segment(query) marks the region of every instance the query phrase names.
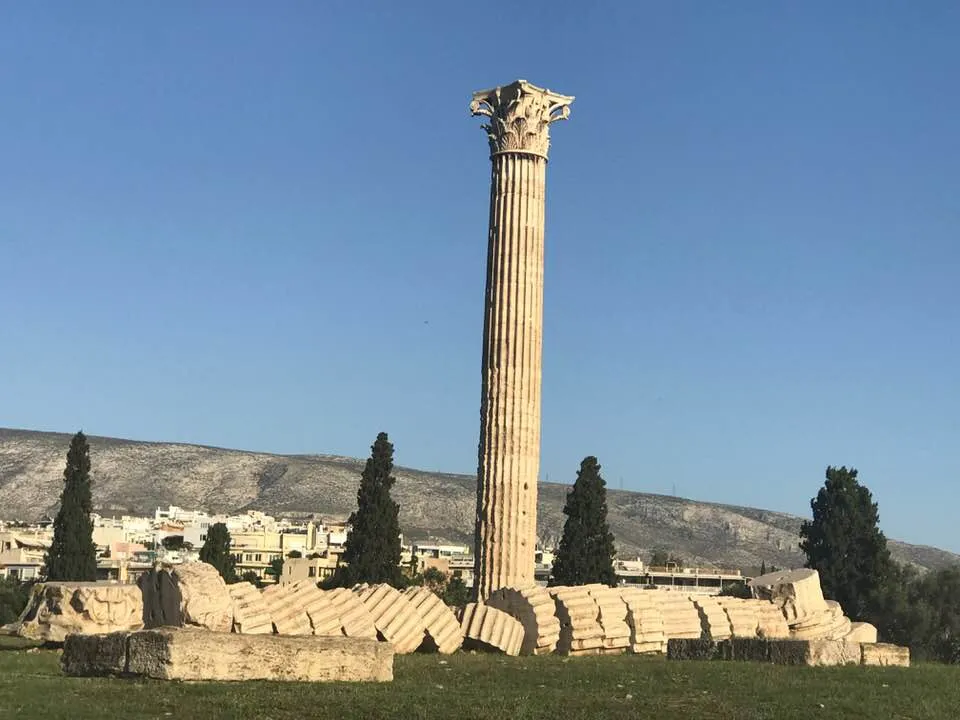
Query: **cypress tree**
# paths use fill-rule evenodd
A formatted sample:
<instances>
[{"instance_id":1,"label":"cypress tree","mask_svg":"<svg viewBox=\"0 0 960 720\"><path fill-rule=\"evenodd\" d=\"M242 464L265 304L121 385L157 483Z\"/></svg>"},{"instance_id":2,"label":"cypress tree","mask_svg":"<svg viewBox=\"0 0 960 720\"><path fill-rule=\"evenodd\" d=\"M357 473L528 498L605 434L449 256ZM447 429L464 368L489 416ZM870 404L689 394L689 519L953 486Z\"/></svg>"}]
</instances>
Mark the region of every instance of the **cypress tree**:
<instances>
[{"instance_id":1,"label":"cypress tree","mask_svg":"<svg viewBox=\"0 0 960 720\"><path fill-rule=\"evenodd\" d=\"M60 508L55 518L53 540L46 558L46 579L53 581L95 581L97 568L96 549L92 538L93 526L91 517L92 507L89 448L86 437L81 430L71 439L64 475L64 486L60 500Z\"/></svg>"},{"instance_id":2,"label":"cypress tree","mask_svg":"<svg viewBox=\"0 0 960 720\"><path fill-rule=\"evenodd\" d=\"M371 448L371 454L362 473L357 497L359 506L349 519L350 527L341 561L347 564L338 568L337 585L348 586L358 583L389 583L396 586L402 583L401 570L399 566L401 552L399 518L399 505L392 500L390 491L396 480L392 474L393 466L393 446L389 441L386 433L380 432Z\"/></svg>"},{"instance_id":3,"label":"cypress tree","mask_svg":"<svg viewBox=\"0 0 960 720\"><path fill-rule=\"evenodd\" d=\"M562 536L554 562L552 584L557 585L581 585L593 583L600 583L612 586L617 583L612 560L615 554L614 539L607 522L607 507L605 482L600 474L601 467L594 456L588 456L582 462L572 489L568 494L563 512L567 515Z\"/></svg>"},{"instance_id":4,"label":"cypress tree","mask_svg":"<svg viewBox=\"0 0 960 720\"><path fill-rule=\"evenodd\" d=\"M878 527L879 517L877 504L873 502L870 490L858 482L856 469L827 467L825 484L811 501L813 519L802 523L800 548L807 556L806 567L816 569L819 573L824 594L839 603L847 614L855 618L869 619L872 615L872 610L894 569L885 537Z\"/></svg>"},{"instance_id":5,"label":"cypress tree","mask_svg":"<svg viewBox=\"0 0 960 720\"><path fill-rule=\"evenodd\" d=\"M226 583L234 583L238 581L236 573L236 560L231 551L232 538L225 523L215 523L209 528L203 545L199 553L199 560L214 566Z\"/></svg>"}]
</instances>

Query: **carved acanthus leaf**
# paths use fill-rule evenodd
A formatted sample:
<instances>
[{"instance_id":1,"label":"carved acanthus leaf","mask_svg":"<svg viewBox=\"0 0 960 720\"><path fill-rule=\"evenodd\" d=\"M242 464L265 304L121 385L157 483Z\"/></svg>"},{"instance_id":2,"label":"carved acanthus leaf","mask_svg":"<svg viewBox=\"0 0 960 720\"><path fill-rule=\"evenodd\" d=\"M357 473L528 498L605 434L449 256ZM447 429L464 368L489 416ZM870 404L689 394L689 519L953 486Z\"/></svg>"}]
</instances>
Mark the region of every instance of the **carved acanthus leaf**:
<instances>
[{"instance_id":1,"label":"carved acanthus leaf","mask_svg":"<svg viewBox=\"0 0 960 720\"><path fill-rule=\"evenodd\" d=\"M508 85L474 93L470 108L471 114L489 117L491 123L482 125L487 134L492 155L508 152L527 153L547 158L549 146L549 126L553 121L568 119L574 97L561 95L533 85L524 80L518 80Z\"/></svg>"}]
</instances>

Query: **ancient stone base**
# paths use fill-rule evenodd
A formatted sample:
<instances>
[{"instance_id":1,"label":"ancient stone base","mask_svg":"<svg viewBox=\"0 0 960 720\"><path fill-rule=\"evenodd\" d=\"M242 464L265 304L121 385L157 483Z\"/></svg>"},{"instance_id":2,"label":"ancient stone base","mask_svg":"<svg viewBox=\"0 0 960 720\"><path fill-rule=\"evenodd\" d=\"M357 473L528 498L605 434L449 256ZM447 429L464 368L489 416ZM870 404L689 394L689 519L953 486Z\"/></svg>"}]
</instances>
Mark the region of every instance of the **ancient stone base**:
<instances>
[{"instance_id":1,"label":"ancient stone base","mask_svg":"<svg viewBox=\"0 0 960 720\"><path fill-rule=\"evenodd\" d=\"M850 642L843 640L774 640L734 638L718 642L705 639L670 639L667 644L667 658L671 660L728 660L762 662L783 665L832 666L853 664L909 666L909 649L892 645Z\"/></svg>"},{"instance_id":2,"label":"ancient stone base","mask_svg":"<svg viewBox=\"0 0 960 720\"><path fill-rule=\"evenodd\" d=\"M883 643L861 643L861 664L869 666L891 666L910 667L910 648Z\"/></svg>"},{"instance_id":3,"label":"ancient stone base","mask_svg":"<svg viewBox=\"0 0 960 720\"><path fill-rule=\"evenodd\" d=\"M667 641L667 660L709 660L722 659L725 642L719 642L707 639L686 639L672 638Z\"/></svg>"},{"instance_id":4,"label":"ancient stone base","mask_svg":"<svg viewBox=\"0 0 960 720\"><path fill-rule=\"evenodd\" d=\"M393 648L390 644L364 638L251 635L215 632L191 628L161 628L131 633L120 633L104 636L71 636L65 646L61 665L66 674L76 676L112 674L128 674L163 680L199 681L232 681L255 680L313 682L340 681L362 682L369 681L381 682L393 680Z\"/></svg>"},{"instance_id":5,"label":"ancient stone base","mask_svg":"<svg viewBox=\"0 0 960 720\"><path fill-rule=\"evenodd\" d=\"M127 638L130 632L116 632L102 635L72 634L67 636L64 643L61 665L64 673L70 676L92 677L125 674L126 670Z\"/></svg>"}]
</instances>

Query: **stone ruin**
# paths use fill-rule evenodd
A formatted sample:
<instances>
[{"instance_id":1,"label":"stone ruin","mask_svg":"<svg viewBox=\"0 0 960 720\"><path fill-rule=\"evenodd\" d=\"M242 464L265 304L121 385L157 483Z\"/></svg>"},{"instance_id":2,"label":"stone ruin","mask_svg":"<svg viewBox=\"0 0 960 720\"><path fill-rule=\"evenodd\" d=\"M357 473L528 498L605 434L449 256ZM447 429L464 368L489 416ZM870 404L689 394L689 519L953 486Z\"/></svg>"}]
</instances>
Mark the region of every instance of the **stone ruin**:
<instances>
[{"instance_id":1,"label":"stone ruin","mask_svg":"<svg viewBox=\"0 0 960 720\"><path fill-rule=\"evenodd\" d=\"M838 604L823 597L817 572L808 569L767 574L749 582L754 599L706 596L674 591L602 586L501 588L484 601L453 610L426 587L413 587L400 591L384 583L323 591L312 580L258 589L246 582L226 585L214 568L201 562L159 567L142 577L138 586L103 583L48 583L35 586L30 602L11 630L24 637L64 645L63 670L70 675L130 674L163 679L198 680L245 680L249 679L391 681L394 655L416 652L452 653L460 649L491 651L513 656L556 653L561 655L664 654L670 659L734 659L809 665L909 665L909 649L878 643L874 626L850 621Z\"/></svg>"}]
</instances>

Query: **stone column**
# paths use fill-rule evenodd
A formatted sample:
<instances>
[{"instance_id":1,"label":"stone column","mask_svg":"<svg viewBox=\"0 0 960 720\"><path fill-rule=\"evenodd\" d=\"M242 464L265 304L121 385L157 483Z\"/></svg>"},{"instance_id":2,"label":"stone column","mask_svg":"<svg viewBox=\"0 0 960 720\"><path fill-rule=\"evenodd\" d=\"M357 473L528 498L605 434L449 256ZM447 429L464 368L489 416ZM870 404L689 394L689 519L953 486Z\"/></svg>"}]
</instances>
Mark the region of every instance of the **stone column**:
<instances>
[{"instance_id":1,"label":"stone column","mask_svg":"<svg viewBox=\"0 0 960 720\"><path fill-rule=\"evenodd\" d=\"M567 118L573 97L560 95L519 80L505 86L474 93L470 113L491 118L483 127L489 138L492 166L482 365L482 386L475 551L475 595L481 600L500 587L524 587L534 584L534 556L536 543L537 489L540 450L541 376L545 184L550 122Z\"/></svg>"}]
</instances>

